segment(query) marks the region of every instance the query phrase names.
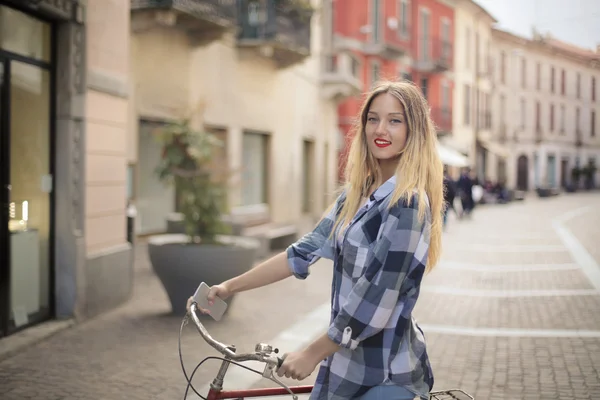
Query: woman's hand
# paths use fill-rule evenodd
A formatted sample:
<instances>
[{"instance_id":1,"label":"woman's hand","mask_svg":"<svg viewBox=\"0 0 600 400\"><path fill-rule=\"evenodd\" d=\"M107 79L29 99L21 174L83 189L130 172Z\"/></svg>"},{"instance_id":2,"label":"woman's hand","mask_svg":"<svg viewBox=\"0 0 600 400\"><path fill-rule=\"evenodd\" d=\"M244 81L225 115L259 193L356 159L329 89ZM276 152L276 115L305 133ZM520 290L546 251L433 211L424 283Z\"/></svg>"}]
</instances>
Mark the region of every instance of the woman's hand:
<instances>
[{"instance_id":1,"label":"woman's hand","mask_svg":"<svg viewBox=\"0 0 600 400\"><path fill-rule=\"evenodd\" d=\"M212 286L209 291L207 298L210 305L212 305L216 296L224 300L231 296L233 294L228 287L226 282L221 284ZM187 302L187 311L190 312L190 307L194 301L193 297L190 297ZM209 314L209 310L198 308L199 311L204 314Z\"/></svg>"},{"instance_id":2,"label":"woman's hand","mask_svg":"<svg viewBox=\"0 0 600 400\"><path fill-rule=\"evenodd\" d=\"M319 363L319 360L315 360L314 355L305 350L298 352L294 352L286 354L283 364L277 371L277 375L281 377L285 375L288 378L299 380L303 380L312 374Z\"/></svg>"}]
</instances>

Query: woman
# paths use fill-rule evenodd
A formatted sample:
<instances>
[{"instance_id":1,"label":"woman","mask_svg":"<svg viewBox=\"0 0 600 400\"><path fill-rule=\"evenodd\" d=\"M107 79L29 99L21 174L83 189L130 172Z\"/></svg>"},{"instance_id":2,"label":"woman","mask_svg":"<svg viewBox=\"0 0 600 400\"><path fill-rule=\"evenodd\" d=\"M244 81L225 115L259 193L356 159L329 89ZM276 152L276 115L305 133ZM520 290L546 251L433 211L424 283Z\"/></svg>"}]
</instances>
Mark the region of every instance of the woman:
<instances>
[{"instance_id":1,"label":"woman","mask_svg":"<svg viewBox=\"0 0 600 400\"><path fill-rule=\"evenodd\" d=\"M327 214L313 230L283 252L242 275L211 288L208 301L214 300L214 296L225 298L234 293L257 288L292 276L304 279L309 275L309 266L322 257L334 260L331 323L328 330L302 351L287 354L278 375L304 380L321 364L311 399L374 399L403 400L418 397L426 400L433 385L433 377L425 346L424 336L411 315L416 302L424 273L434 267L440 255L442 223L443 185L443 167L437 155L437 139L427 103L417 88L410 82L384 82L375 87L364 103L351 147L346 172L347 184Z\"/></svg>"}]
</instances>

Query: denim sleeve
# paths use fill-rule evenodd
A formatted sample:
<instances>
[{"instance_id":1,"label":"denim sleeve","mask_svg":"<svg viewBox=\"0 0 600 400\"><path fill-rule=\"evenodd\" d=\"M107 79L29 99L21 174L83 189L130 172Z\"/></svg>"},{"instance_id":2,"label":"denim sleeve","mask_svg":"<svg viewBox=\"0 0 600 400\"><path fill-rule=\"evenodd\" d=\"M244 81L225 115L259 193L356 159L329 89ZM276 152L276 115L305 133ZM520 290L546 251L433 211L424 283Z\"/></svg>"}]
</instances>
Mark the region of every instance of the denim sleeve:
<instances>
[{"instance_id":1,"label":"denim sleeve","mask_svg":"<svg viewBox=\"0 0 600 400\"><path fill-rule=\"evenodd\" d=\"M294 276L300 279L304 279L308 277L309 273L309 267L320 258L333 259L335 248L335 238L331 233L335 223L335 219L341 209L343 203L344 195L343 193L336 200L332 208L319 222L315 228L287 248L288 264Z\"/></svg>"}]
</instances>

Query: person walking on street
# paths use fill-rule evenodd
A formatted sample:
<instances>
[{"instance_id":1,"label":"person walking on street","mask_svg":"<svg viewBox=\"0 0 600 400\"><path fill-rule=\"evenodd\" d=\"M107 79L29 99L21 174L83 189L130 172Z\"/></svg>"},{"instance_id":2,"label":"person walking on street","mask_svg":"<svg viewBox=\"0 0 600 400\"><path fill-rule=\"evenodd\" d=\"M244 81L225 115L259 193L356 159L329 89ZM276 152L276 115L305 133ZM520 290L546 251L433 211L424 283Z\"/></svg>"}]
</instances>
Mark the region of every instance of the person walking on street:
<instances>
[{"instance_id":1,"label":"person walking on street","mask_svg":"<svg viewBox=\"0 0 600 400\"><path fill-rule=\"evenodd\" d=\"M461 218L465 216L465 215L470 217L475 205L472 190L474 185L474 181L470 178L470 171L468 168L464 168L462 173L457 183L458 188L461 199L462 210L461 214Z\"/></svg>"},{"instance_id":2,"label":"person walking on street","mask_svg":"<svg viewBox=\"0 0 600 400\"><path fill-rule=\"evenodd\" d=\"M302 279L308 278L310 266L322 257L335 261L331 297L331 320L328 329L304 349L287 354L277 374L299 380L307 378L321 364L310 399L357 399L368 400L384 398L390 400L428 399L434 380L423 332L412 315L424 275L437 264L441 251L443 192L443 167L437 152L436 129L430 116L428 104L417 87L411 82L381 82L369 93L360 112L345 171L346 183L342 192L314 229L282 252L245 273L211 288L208 297L209 303L217 296L225 298L235 293L261 287L292 276Z\"/></svg>"}]
</instances>

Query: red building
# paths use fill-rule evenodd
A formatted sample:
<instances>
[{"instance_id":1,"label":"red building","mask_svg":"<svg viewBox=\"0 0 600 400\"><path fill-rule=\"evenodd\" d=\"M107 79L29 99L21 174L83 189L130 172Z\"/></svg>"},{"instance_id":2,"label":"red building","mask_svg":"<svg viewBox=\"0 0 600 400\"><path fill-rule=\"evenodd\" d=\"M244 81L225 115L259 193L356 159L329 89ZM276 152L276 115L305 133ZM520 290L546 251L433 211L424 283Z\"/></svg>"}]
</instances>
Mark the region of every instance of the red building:
<instances>
[{"instance_id":1,"label":"red building","mask_svg":"<svg viewBox=\"0 0 600 400\"><path fill-rule=\"evenodd\" d=\"M430 104L432 116L438 128L439 134L450 133L452 126L452 95L453 83L450 74L453 64L454 10L445 2L434 0L332 0L332 20L333 40L332 47L337 54L349 54L351 58L352 72L362 83L362 89L367 90L380 78L395 79L402 78L412 80L420 87ZM339 128L344 135L346 144L349 144L353 122L359 111L363 98L355 96L341 102L338 109ZM340 151L340 179L345 163L347 145Z\"/></svg>"}]
</instances>

